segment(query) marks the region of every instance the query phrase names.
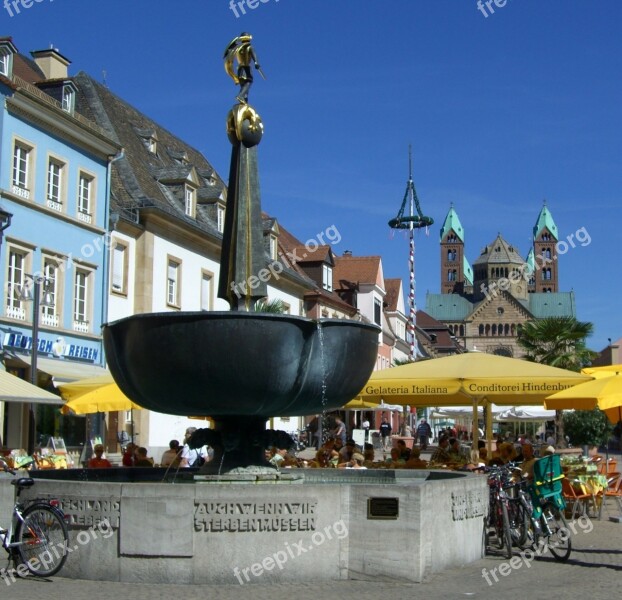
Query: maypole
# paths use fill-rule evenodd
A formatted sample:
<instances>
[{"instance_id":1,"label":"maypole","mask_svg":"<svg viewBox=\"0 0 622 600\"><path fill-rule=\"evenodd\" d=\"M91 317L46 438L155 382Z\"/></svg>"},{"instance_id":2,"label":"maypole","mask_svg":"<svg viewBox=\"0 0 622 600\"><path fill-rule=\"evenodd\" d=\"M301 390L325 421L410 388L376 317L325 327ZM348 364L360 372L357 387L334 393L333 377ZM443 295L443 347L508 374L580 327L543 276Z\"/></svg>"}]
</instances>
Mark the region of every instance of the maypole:
<instances>
[{"instance_id":1,"label":"maypole","mask_svg":"<svg viewBox=\"0 0 622 600\"><path fill-rule=\"evenodd\" d=\"M389 221L389 226L394 229L409 229L409 270L410 276L409 305L409 318L407 327L410 349L409 359L415 362L417 355L415 329L416 325L416 299L415 292L416 288L415 271L415 243L414 234L416 229L430 226L434 222L432 218L423 215L415 188L412 173L412 148L409 144L409 175L405 195L396 218ZM408 200L409 213L404 215Z\"/></svg>"}]
</instances>

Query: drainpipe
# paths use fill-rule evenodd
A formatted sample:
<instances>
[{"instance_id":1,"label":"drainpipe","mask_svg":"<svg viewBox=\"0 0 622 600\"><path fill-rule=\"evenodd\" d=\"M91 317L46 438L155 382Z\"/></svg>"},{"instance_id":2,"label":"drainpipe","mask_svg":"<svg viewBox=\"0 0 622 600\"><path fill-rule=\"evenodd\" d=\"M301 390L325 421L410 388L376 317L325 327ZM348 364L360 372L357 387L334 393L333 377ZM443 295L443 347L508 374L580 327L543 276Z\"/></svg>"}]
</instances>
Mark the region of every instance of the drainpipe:
<instances>
[{"instance_id":1,"label":"drainpipe","mask_svg":"<svg viewBox=\"0 0 622 600\"><path fill-rule=\"evenodd\" d=\"M108 282L109 276L111 251L110 246L109 227L110 217L109 213L110 209L111 193L111 173L113 163L125 157L124 149L115 155L108 157L108 164L106 184L106 195L105 199L106 205L105 211L106 225L106 231L105 236L109 237L107 244L103 244L106 251L104 258L102 281L103 292L101 320L100 321L102 325L107 322L108 318L109 290ZM103 345L102 347L101 366L105 366L103 351ZM116 225L116 220L112 228L113 230Z\"/></svg>"}]
</instances>

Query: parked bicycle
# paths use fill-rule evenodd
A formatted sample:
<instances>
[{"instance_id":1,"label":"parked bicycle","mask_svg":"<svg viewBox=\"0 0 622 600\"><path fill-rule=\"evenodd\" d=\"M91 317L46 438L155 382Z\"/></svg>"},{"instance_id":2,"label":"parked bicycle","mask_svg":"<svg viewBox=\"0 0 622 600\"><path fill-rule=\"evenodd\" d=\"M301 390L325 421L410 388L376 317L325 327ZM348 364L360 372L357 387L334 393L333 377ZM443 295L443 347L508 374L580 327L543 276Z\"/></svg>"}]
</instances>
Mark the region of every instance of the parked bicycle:
<instances>
[{"instance_id":1,"label":"parked bicycle","mask_svg":"<svg viewBox=\"0 0 622 600\"><path fill-rule=\"evenodd\" d=\"M64 565L67 557L68 531L63 512L57 507L54 501L37 500L26 507L18 500L22 491L33 486L35 482L31 477L17 477L10 482L16 487L16 500L9 529L0 528L0 543L9 555L9 559L16 568L23 564L34 576L48 577L57 573ZM16 476L17 472L9 468L6 463L0 458L0 466L4 471Z\"/></svg>"},{"instance_id":2,"label":"parked bicycle","mask_svg":"<svg viewBox=\"0 0 622 600\"><path fill-rule=\"evenodd\" d=\"M544 461L538 467L534 466L534 482L530 483L522 477L521 469L512 464L500 467L494 467L489 471L490 506L485 528L485 547L489 548L489 530L493 528L499 549L505 549L505 554L508 559L512 557L512 545L521 549L532 548L540 554L548 549L557 561L566 561L571 554L571 542L563 511L565 505L561 492L561 484L556 483L564 476L555 467L555 461L540 459Z\"/></svg>"}]
</instances>

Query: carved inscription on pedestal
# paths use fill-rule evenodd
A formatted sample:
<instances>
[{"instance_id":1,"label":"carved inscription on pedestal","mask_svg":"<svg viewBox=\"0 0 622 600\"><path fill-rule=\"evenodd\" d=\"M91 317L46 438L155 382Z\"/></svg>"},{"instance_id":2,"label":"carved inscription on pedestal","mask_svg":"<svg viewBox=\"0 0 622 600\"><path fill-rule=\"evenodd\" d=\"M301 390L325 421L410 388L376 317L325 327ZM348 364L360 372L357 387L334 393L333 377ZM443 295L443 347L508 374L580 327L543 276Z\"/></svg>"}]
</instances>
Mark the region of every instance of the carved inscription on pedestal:
<instances>
[{"instance_id":1,"label":"carved inscription on pedestal","mask_svg":"<svg viewBox=\"0 0 622 600\"><path fill-rule=\"evenodd\" d=\"M195 502L194 526L196 532L234 532L238 533L261 532L289 532L314 531L316 527L316 518L317 500L306 501L271 502L246 500L242 502Z\"/></svg>"},{"instance_id":2,"label":"carved inscription on pedestal","mask_svg":"<svg viewBox=\"0 0 622 600\"><path fill-rule=\"evenodd\" d=\"M487 495L483 492L479 490L474 490L466 492L451 492L452 504L452 516L454 521L469 519L483 516L486 512L487 508Z\"/></svg>"},{"instance_id":3,"label":"carved inscription on pedestal","mask_svg":"<svg viewBox=\"0 0 622 600\"><path fill-rule=\"evenodd\" d=\"M49 499L53 498L58 500L60 508L68 519L68 525L77 526L93 527L106 522L108 527L118 528L120 521L120 500L115 498L60 497L57 495L51 496L47 495Z\"/></svg>"}]
</instances>

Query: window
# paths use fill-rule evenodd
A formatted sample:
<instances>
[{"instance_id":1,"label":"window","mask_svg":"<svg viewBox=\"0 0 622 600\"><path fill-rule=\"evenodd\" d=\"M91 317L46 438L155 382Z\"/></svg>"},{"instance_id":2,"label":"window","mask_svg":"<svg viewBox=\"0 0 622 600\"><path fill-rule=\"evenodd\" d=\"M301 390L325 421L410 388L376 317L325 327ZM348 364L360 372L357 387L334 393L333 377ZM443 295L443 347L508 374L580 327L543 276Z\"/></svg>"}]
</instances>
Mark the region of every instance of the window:
<instances>
[{"instance_id":1,"label":"window","mask_svg":"<svg viewBox=\"0 0 622 600\"><path fill-rule=\"evenodd\" d=\"M53 210L62 211L62 199L61 195L63 175L63 165L57 161L51 160L48 165L47 190L47 206Z\"/></svg>"},{"instance_id":2,"label":"window","mask_svg":"<svg viewBox=\"0 0 622 600\"><path fill-rule=\"evenodd\" d=\"M14 148L13 161L12 181L13 187L13 192L18 195L25 198L30 198L29 183L30 172L31 148L21 143L16 143Z\"/></svg>"},{"instance_id":3,"label":"window","mask_svg":"<svg viewBox=\"0 0 622 600\"><path fill-rule=\"evenodd\" d=\"M374 300L374 323L378 325L381 325L381 313L382 305L380 300L376 298Z\"/></svg>"},{"instance_id":4,"label":"window","mask_svg":"<svg viewBox=\"0 0 622 600\"><path fill-rule=\"evenodd\" d=\"M225 209L220 203L217 207L217 228L218 232L222 233L224 231L225 215Z\"/></svg>"},{"instance_id":5,"label":"window","mask_svg":"<svg viewBox=\"0 0 622 600\"><path fill-rule=\"evenodd\" d=\"M93 183L93 178L80 172L80 178L78 184L78 218L89 223L91 222L91 195ZM88 216L88 222L86 219Z\"/></svg>"},{"instance_id":6,"label":"window","mask_svg":"<svg viewBox=\"0 0 622 600\"><path fill-rule=\"evenodd\" d=\"M74 107L74 100L75 96L74 91L69 85L64 85L62 92L62 109L66 112L73 113Z\"/></svg>"},{"instance_id":7,"label":"window","mask_svg":"<svg viewBox=\"0 0 622 600\"><path fill-rule=\"evenodd\" d=\"M278 254L278 245L277 238L276 236L271 234L269 239L270 249L270 258L273 260L277 260Z\"/></svg>"},{"instance_id":8,"label":"window","mask_svg":"<svg viewBox=\"0 0 622 600\"><path fill-rule=\"evenodd\" d=\"M196 194L194 189L186 184L185 189L185 214L193 218L195 217L195 196Z\"/></svg>"},{"instance_id":9,"label":"window","mask_svg":"<svg viewBox=\"0 0 622 600\"><path fill-rule=\"evenodd\" d=\"M127 266L128 254L127 247L121 244L117 241L112 249L111 266L111 286L112 292L123 294L127 294Z\"/></svg>"},{"instance_id":10,"label":"window","mask_svg":"<svg viewBox=\"0 0 622 600\"><path fill-rule=\"evenodd\" d=\"M8 258L8 280L6 302L6 316L15 319L25 320L25 310L23 303L20 299L20 293L25 279L24 275L25 271L27 254L25 252L12 248L10 248Z\"/></svg>"},{"instance_id":11,"label":"window","mask_svg":"<svg viewBox=\"0 0 622 600\"><path fill-rule=\"evenodd\" d=\"M152 136L147 139L146 145L149 152L153 154L157 154L157 137L153 136Z\"/></svg>"},{"instance_id":12,"label":"window","mask_svg":"<svg viewBox=\"0 0 622 600\"><path fill-rule=\"evenodd\" d=\"M75 274L74 286L73 319L74 323L73 328L76 331L88 333L88 305L89 283L89 272L78 269Z\"/></svg>"},{"instance_id":13,"label":"window","mask_svg":"<svg viewBox=\"0 0 622 600\"><path fill-rule=\"evenodd\" d=\"M7 77L11 77L11 60L12 56L10 52L3 48L0 52L0 74Z\"/></svg>"},{"instance_id":14,"label":"window","mask_svg":"<svg viewBox=\"0 0 622 600\"><path fill-rule=\"evenodd\" d=\"M212 289L213 275L209 273L204 272L202 275L201 286L201 311L208 311L212 309Z\"/></svg>"},{"instance_id":15,"label":"window","mask_svg":"<svg viewBox=\"0 0 622 600\"><path fill-rule=\"evenodd\" d=\"M333 291L333 271L331 265L323 264L323 288L329 291Z\"/></svg>"},{"instance_id":16,"label":"window","mask_svg":"<svg viewBox=\"0 0 622 600\"><path fill-rule=\"evenodd\" d=\"M179 294L179 277L180 265L178 262L169 259L167 271L167 304L176 307L180 307Z\"/></svg>"},{"instance_id":17,"label":"window","mask_svg":"<svg viewBox=\"0 0 622 600\"><path fill-rule=\"evenodd\" d=\"M60 321L57 308L59 306L58 295L58 265L56 261L52 259L44 259L44 267L43 272L45 280L41 289L42 294L41 299L47 298L50 302L52 306L41 306L41 324L52 327L58 327Z\"/></svg>"}]
</instances>

